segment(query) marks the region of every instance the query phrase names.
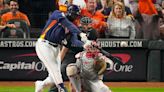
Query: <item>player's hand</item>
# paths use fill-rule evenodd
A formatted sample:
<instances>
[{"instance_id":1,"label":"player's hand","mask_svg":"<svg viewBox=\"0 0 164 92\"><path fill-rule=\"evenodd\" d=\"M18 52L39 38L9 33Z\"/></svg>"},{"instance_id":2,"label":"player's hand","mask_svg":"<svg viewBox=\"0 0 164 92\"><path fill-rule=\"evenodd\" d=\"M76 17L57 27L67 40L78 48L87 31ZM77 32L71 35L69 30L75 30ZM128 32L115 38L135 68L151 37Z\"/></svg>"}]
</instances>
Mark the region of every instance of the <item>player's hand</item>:
<instances>
[{"instance_id":1,"label":"player's hand","mask_svg":"<svg viewBox=\"0 0 164 92\"><path fill-rule=\"evenodd\" d=\"M98 49L100 49L101 48L99 43L95 42L97 41L92 41L92 46Z\"/></svg>"},{"instance_id":2,"label":"player's hand","mask_svg":"<svg viewBox=\"0 0 164 92\"><path fill-rule=\"evenodd\" d=\"M92 45L92 41L88 40L86 40L85 44L83 46L84 49L87 49L91 47Z\"/></svg>"},{"instance_id":3,"label":"player's hand","mask_svg":"<svg viewBox=\"0 0 164 92\"><path fill-rule=\"evenodd\" d=\"M85 44L88 39L86 34L84 33L80 33L81 41L83 41Z\"/></svg>"},{"instance_id":4,"label":"player's hand","mask_svg":"<svg viewBox=\"0 0 164 92\"><path fill-rule=\"evenodd\" d=\"M16 25L14 24L6 24L6 27L12 28L16 28Z\"/></svg>"}]
</instances>

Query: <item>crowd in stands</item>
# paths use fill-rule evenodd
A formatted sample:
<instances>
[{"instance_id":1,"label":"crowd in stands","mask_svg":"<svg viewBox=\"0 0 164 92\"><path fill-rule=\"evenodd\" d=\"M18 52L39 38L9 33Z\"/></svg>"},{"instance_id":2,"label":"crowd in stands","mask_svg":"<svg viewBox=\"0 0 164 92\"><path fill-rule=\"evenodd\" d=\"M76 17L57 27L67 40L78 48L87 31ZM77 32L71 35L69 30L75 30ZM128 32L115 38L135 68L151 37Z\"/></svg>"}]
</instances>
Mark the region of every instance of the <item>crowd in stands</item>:
<instances>
[{"instance_id":1,"label":"crowd in stands","mask_svg":"<svg viewBox=\"0 0 164 92\"><path fill-rule=\"evenodd\" d=\"M164 1L162 0L71 0L72 4L74 4L78 5L81 9L81 17L77 19L77 20L73 22L78 26L80 30L94 30L95 34L98 38L102 38L121 39L138 39L159 40L163 40L164 38L164 6ZM29 0L0 0L0 20L1 26L5 26L5 28L1 28L0 36L1 37L5 37L1 35L5 32L6 26L5 25L9 23L14 25L17 27L15 28L8 26L6 27L12 29L16 30L14 31L9 32L12 33L16 31L17 31L18 27L22 27L21 24L23 20L25 26L26 25L29 29L27 30L33 35L32 33L36 33L31 29L35 29L40 28L39 32L41 33L43 27L34 26L40 23L40 25L44 25L47 21L42 22L42 14L43 13L37 14L37 18L41 18L40 20L35 21L36 18L31 17L33 16L31 12L23 11L21 10L26 10L28 9L23 9L18 6L22 6L23 2L30 6L29 2L33 2ZM30 9L33 11L41 11L43 12L47 10L49 12L45 12L47 16L46 18L47 20L48 19L48 15L53 11L52 9L44 8L45 7L51 7L49 6L39 6L45 9L44 10L44 11L37 9ZM36 6L42 5L41 3L36 3L35 2ZM38 38L37 34L36 36L31 36L31 38ZM37 0L41 2L47 2L44 0ZM8 22L12 20L16 21L18 22ZM52 6L52 1L48 3ZM9 37L17 37L12 34L13 35ZM56 7L55 3L53 3ZM20 21L16 20L21 20L21 23ZM34 16L36 16L35 13ZM56 0L51 0L54 1ZM28 37L23 37L26 38Z\"/></svg>"},{"instance_id":2,"label":"crowd in stands","mask_svg":"<svg viewBox=\"0 0 164 92\"><path fill-rule=\"evenodd\" d=\"M25 28L26 26L29 27L30 27L30 22L26 14L23 13L19 11L19 5L17 0L11 0L7 1L5 0L1 0L2 6L2 10L0 11L4 11L5 10L6 12L1 13L1 20L0 22L2 26L10 24L15 25L14 29L13 27L3 29L1 32L1 37L4 38L26 38L26 34L28 34L28 32L24 32L28 30L25 30ZM9 5L7 6L5 6L4 2L5 2ZM7 27L9 27L8 25ZM29 29L28 31L30 31ZM9 11L6 11L7 10Z\"/></svg>"}]
</instances>

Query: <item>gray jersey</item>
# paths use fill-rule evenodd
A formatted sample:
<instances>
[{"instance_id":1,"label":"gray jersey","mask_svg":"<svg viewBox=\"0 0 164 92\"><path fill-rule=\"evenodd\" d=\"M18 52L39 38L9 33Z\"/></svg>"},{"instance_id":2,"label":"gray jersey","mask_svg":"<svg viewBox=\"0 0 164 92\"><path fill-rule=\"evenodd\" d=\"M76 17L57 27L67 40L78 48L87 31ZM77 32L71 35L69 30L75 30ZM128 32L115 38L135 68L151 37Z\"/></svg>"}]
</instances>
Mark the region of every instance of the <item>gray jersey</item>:
<instances>
[{"instance_id":1,"label":"gray jersey","mask_svg":"<svg viewBox=\"0 0 164 92\"><path fill-rule=\"evenodd\" d=\"M94 69L94 58L96 57L89 57L87 56L85 51L84 51L80 53L80 55L81 53L80 58L78 58L76 62L78 69L79 67L81 77L82 77L89 80L97 80L98 78L98 74Z\"/></svg>"}]
</instances>

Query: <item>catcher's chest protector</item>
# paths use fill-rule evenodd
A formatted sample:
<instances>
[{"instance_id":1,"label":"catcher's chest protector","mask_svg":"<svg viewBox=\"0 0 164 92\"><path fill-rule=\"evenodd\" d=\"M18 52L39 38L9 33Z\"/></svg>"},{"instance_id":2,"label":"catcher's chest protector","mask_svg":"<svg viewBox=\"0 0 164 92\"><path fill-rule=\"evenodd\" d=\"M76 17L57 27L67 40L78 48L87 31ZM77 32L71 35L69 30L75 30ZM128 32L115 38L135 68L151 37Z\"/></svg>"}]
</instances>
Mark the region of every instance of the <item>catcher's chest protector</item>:
<instances>
[{"instance_id":1,"label":"catcher's chest protector","mask_svg":"<svg viewBox=\"0 0 164 92\"><path fill-rule=\"evenodd\" d=\"M95 62L95 57L92 57L87 54L89 53L84 52L81 57L80 59L81 63L81 68L80 66L81 74L82 76L88 79L94 79L98 77L98 75L94 69L94 62L95 64L94 60Z\"/></svg>"}]
</instances>

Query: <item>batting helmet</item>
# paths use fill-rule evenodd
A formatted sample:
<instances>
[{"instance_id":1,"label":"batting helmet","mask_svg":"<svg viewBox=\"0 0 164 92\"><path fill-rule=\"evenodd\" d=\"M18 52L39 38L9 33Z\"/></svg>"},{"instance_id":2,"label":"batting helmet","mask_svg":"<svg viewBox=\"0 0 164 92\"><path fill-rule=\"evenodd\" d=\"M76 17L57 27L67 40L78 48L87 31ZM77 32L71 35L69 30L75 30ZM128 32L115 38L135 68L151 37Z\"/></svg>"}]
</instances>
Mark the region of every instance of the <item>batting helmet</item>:
<instances>
[{"instance_id":1,"label":"batting helmet","mask_svg":"<svg viewBox=\"0 0 164 92\"><path fill-rule=\"evenodd\" d=\"M74 21L80 14L80 8L76 5L69 5L67 9L66 17L71 21Z\"/></svg>"}]
</instances>

